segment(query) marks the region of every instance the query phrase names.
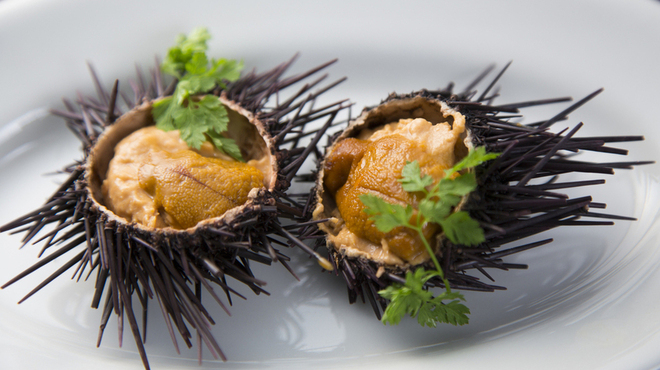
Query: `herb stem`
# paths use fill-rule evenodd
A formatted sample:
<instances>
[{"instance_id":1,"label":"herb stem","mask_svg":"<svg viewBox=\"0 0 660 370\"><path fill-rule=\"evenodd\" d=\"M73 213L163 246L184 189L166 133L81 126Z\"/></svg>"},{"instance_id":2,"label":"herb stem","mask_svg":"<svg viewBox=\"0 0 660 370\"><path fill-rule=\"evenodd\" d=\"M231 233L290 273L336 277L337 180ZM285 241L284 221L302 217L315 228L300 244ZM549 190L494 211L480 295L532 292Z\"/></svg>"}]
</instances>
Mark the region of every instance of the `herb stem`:
<instances>
[{"instance_id":1,"label":"herb stem","mask_svg":"<svg viewBox=\"0 0 660 370\"><path fill-rule=\"evenodd\" d=\"M416 231L423 243L437 271L445 286L447 293L451 293L451 291L448 280L445 278L444 273L434 252L432 248L426 239L422 231L422 227L423 223L419 222L423 220L423 216L420 214L418 214L418 227L413 225L409 223L405 226L410 228Z\"/></svg>"}]
</instances>

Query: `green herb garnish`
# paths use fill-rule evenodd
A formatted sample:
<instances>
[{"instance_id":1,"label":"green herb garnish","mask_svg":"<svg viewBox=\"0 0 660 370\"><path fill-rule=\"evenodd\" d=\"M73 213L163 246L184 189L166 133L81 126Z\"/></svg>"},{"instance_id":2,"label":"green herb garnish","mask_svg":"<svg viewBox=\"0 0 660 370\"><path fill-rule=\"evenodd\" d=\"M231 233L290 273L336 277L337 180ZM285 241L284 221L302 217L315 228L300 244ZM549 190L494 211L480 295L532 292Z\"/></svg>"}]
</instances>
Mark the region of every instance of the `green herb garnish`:
<instances>
[{"instance_id":1,"label":"green herb garnish","mask_svg":"<svg viewBox=\"0 0 660 370\"><path fill-rule=\"evenodd\" d=\"M398 324L405 314L416 317L422 326L435 327L438 322L460 325L468 323L469 319L466 314L470 313L468 308L458 301L464 301L463 295L452 291L434 252L422 232L423 223L434 222L441 226L446 236L452 243L471 246L479 244L485 240L484 234L478 222L470 217L468 213L463 211L452 212L463 197L477 188L476 176L470 172L458 173L497 157L497 153L486 153L485 148L479 147L469 152L467 156L451 168L445 171L445 177L433 186L433 179L428 175L422 176L418 161L409 162L403 167L401 182L403 189L408 192L422 192L425 196L419 203L419 210L414 210L410 204L406 207L389 203L374 194L364 194L359 197L365 207L364 212L368 214L378 229L383 232L388 232L397 227L402 226L416 231L430 256L436 270L430 271L420 268L413 272L407 272L405 284L396 283L378 292L382 297L391 300L382 318L383 323ZM441 277L445 286L445 292L435 297L423 286L427 281L436 276ZM442 302L449 299L448 303Z\"/></svg>"},{"instance_id":2,"label":"green herb garnish","mask_svg":"<svg viewBox=\"0 0 660 370\"><path fill-rule=\"evenodd\" d=\"M470 313L469 309L459 302L464 300L463 295L457 292L446 291L434 298L429 290L424 289L424 284L434 276L441 276L437 271L429 271L419 268L414 273L410 270L406 274L406 284L394 284L378 292L382 297L391 300L382 318L383 323L398 324L404 315L408 314L412 317L417 317L419 324L423 326L436 327L437 323L449 323L455 325L463 325L468 323L469 319L466 314ZM452 300L444 304L443 300Z\"/></svg>"},{"instance_id":3,"label":"green herb garnish","mask_svg":"<svg viewBox=\"0 0 660 370\"><path fill-rule=\"evenodd\" d=\"M206 54L207 42L211 36L205 28L197 28L188 35L179 35L176 41L176 45L170 49L161 67L162 71L177 78L178 82L173 95L162 99L154 103L152 113L156 122L156 127L165 131L180 130L180 137L192 148L199 149L206 140L210 141L218 148L238 160L242 160L240 149L234 140L223 136L228 127L229 120L226 109L215 96L209 95L201 97L197 94L206 93L217 86L225 87L225 81L233 81L238 80L244 63L233 60L222 59L209 61Z\"/></svg>"}]
</instances>

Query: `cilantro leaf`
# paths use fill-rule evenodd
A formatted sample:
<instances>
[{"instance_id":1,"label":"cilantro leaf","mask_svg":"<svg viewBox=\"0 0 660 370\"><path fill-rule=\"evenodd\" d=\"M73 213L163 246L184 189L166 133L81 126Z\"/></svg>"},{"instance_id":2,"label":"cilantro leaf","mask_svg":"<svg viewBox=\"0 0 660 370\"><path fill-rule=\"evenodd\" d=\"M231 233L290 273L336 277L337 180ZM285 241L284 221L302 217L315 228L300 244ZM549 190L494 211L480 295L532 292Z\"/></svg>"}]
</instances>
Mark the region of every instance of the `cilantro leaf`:
<instances>
[{"instance_id":1,"label":"cilantro leaf","mask_svg":"<svg viewBox=\"0 0 660 370\"><path fill-rule=\"evenodd\" d=\"M409 270L406 274L406 280L404 284L394 283L378 293L385 298L391 300L384 313L382 319L383 324L397 325L406 314L416 317L421 326L436 327L437 323L448 323L454 325L465 325L470 321L467 316L470 312L468 308L458 302L465 299L461 294L456 292L444 293L434 298L431 292L424 288L424 283L434 276L438 276L438 271L429 271L419 268L414 273ZM445 304L443 300L452 300Z\"/></svg>"},{"instance_id":2,"label":"cilantro leaf","mask_svg":"<svg viewBox=\"0 0 660 370\"><path fill-rule=\"evenodd\" d=\"M207 29L201 27L195 29L187 36L182 34L177 37L176 41L176 45L169 49L168 53L161 66L162 71L167 74L180 78L186 69L186 64L192 59L195 53L205 53L207 49L207 42L211 37Z\"/></svg>"},{"instance_id":3,"label":"cilantro leaf","mask_svg":"<svg viewBox=\"0 0 660 370\"><path fill-rule=\"evenodd\" d=\"M194 104L197 109L202 109L201 113L203 116L200 125L205 127L207 131L211 131L219 134L227 130L229 121L227 110L216 97L210 95L206 95L198 102Z\"/></svg>"},{"instance_id":4,"label":"cilantro leaf","mask_svg":"<svg viewBox=\"0 0 660 370\"><path fill-rule=\"evenodd\" d=\"M422 308L429 308L429 315L424 317L424 322L420 319L421 311L421 308L418 317L418 321L422 326L425 324L430 327L435 327L438 322L443 323L447 323L455 326L469 324L469 319L467 316L470 312L469 308L462 304L456 299L447 303L443 303L442 300L453 298L448 297L451 295L464 301L464 297L460 294L455 292L450 294L445 293L442 295L435 298Z\"/></svg>"},{"instance_id":5,"label":"cilantro leaf","mask_svg":"<svg viewBox=\"0 0 660 370\"><path fill-rule=\"evenodd\" d=\"M433 184L433 179L430 175L421 176L421 172L419 164L416 160L412 162L407 162L402 171L402 178L398 180L402 185L403 189L408 192L412 192L425 191L426 187L427 187Z\"/></svg>"},{"instance_id":6,"label":"cilantro leaf","mask_svg":"<svg viewBox=\"0 0 660 370\"><path fill-rule=\"evenodd\" d=\"M183 140L192 148L199 149L205 140L205 137L203 132L199 126L194 125L197 114L196 110L191 107L186 107L186 108L174 110L172 113L173 126L178 128L180 137Z\"/></svg>"},{"instance_id":7,"label":"cilantro leaf","mask_svg":"<svg viewBox=\"0 0 660 370\"><path fill-rule=\"evenodd\" d=\"M395 228L395 227L407 225L413 213L413 209L410 205L405 208L403 206L389 203L377 196L372 194L363 194L358 197L366 207L363 211L372 217L371 218L378 229L384 232L388 232Z\"/></svg>"},{"instance_id":8,"label":"cilantro leaf","mask_svg":"<svg viewBox=\"0 0 660 370\"><path fill-rule=\"evenodd\" d=\"M453 203L457 204L460 200L460 198L454 196L452 200L447 199L450 197L445 197L443 202L441 202L430 199L425 199L421 200L418 207L420 212L425 219L431 222L438 223L446 218L451 212L454 205Z\"/></svg>"},{"instance_id":9,"label":"cilantro leaf","mask_svg":"<svg viewBox=\"0 0 660 370\"><path fill-rule=\"evenodd\" d=\"M203 74L207 71L208 60L205 51L200 51L193 53L191 58L185 63L185 71L190 74L194 75L198 75Z\"/></svg>"},{"instance_id":10,"label":"cilantro leaf","mask_svg":"<svg viewBox=\"0 0 660 370\"><path fill-rule=\"evenodd\" d=\"M239 78L243 63L232 60L223 59L210 61L206 55L207 45L210 35L205 28L196 28L188 36L180 35L177 39L177 44L171 48L161 67L163 72L174 76L179 79L172 97L167 97L154 103L152 113L156 122L156 127L165 131L179 130L181 139L185 141L191 148L199 149L205 141L210 140L216 147L238 160L242 160L240 149L234 140L222 135L228 129L229 120L226 109L217 98L211 95L199 97L199 95L213 90L216 86L225 87L225 81L234 81Z\"/></svg>"},{"instance_id":11,"label":"cilantro leaf","mask_svg":"<svg viewBox=\"0 0 660 370\"><path fill-rule=\"evenodd\" d=\"M236 142L232 139L223 137L218 137L217 141L213 139L214 144L219 148L222 148L222 150L231 156L240 160L242 160L242 155L239 147ZM218 140L220 145L218 147Z\"/></svg>"},{"instance_id":12,"label":"cilantro leaf","mask_svg":"<svg viewBox=\"0 0 660 370\"><path fill-rule=\"evenodd\" d=\"M173 104L172 106L171 102L173 98L170 96L156 101L153 103L152 110L152 115L155 117L160 117L157 127L164 131L171 131L177 129L174 125L172 117L171 118Z\"/></svg>"},{"instance_id":13,"label":"cilantro leaf","mask_svg":"<svg viewBox=\"0 0 660 370\"><path fill-rule=\"evenodd\" d=\"M460 211L452 214L439 222L446 236L452 243L473 246L482 243L485 239L483 230L478 222L470 217L468 213L464 211Z\"/></svg>"},{"instance_id":14,"label":"cilantro leaf","mask_svg":"<svg viewBox=\"0 0 660 370\"><path fill-rule=\"evenodd\" d=\"M465 196L477 188L477 184L475 176L473 173L464 173L453 179L449 179L446 177L439 181L435 189L433 194L442 200L445 195Z\"/></svg>"},{"instance_id":15,"label":"cilantro leaf","mask_svg":"<svg viewBox=\"0 0 660 370\"><path fill-rule=\"evenodd\" d=\"M414 294L413 291L406 287L399 287L395 285L389 287L394 295L392 300L384 312L382 319L383 323L389 323L392 325L397 325L406 314L415 317L419 308L424 304L424 300L418 294ZM426 293L431 294L427 290Z\"/></svg>"},{"instance_id":16,"label":"cilantro leaf","mask_svg":"<svg viewBox=\"0 0 660 370\"><path fill-rule=\"evenodd\" d=\"M449 177L455 173L466 169L475 167L487 161L498 157L500 153L487 153L485 147L481 146L469 151L468 155L465 157L450 169L445 171L445 176Z\"/></svg>"},{"instance_id":17,"label":"cilantro leaf","mask_svg":"<svg viewBox=\"0 0 660 370\"><path fill-rule=\"evenodd\" d=\"M212 67L209 71L209 75L213 77L219 83L221 87L226 87L222 81L226 80L229 81L233 81L237 80L240 76L241 70L243 69L244 65L243 61L221 59L219 60L212 60Z\"/></svg>"}]
</instances>

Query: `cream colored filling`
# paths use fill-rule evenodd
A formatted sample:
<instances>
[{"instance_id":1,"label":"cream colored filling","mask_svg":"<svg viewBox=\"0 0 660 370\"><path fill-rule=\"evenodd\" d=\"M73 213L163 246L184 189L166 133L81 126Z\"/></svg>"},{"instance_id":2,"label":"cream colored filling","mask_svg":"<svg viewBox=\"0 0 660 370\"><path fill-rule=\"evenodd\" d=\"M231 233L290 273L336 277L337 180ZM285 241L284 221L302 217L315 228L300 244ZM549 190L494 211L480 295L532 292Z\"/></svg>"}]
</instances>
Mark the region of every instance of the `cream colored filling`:
<instances>
[{"instance_id":1,"label":"cream colored filling","mask_svg":"<svg viewBox=\"0 0 660 370\"><path fill-rule=\"evenodd\" d=\"M110 209L116 214L131 222L136 222L151 228L165 227L169 225L159 212L151 195L139 185L139 169L148 166L158 166L165 158L165 153L173 153L183 150L189 150L188 145L180 139L178 130L166 132L158 129L154 126L149 126L141 129L128 136L118 143L115 148L115 153L109 165L108 171L102 185L102 192L105 204ZM204 156L234 161L231 157L219 151L210 143L205 142L197 152ZM246 162L255 167L263 173L267 173L270 163L266 155L262 158Z\"/></svg>"},{"instance_id":2,"label":"cream colored filling","mask_svg":"<svg viewBox=\"0 0 660 370\"><path fill-rule=\"evenodd\" d=\"M456 144L465 136L465 119L463 115L443 104L443 113L445 110L454 117L453 125L443 122L434 125L430 122L422 118L412 119L402 119L397 122L390 123L372 130L363 130L357 138L362 140L375 141L386 136L399 135L419 143L424 147L426 152L437 158L449 168L457 162L455 151ZM364 257L371 260L388 265L407 265L403 260L389 251L385 240L381 240L381 244L376 244L358 236L346 228L343 220L338 211L334 210L330 216L330 221L318 226L327 233L327 242L348 257ZM415 265L425 262L430 258L426 253L407 262L411 265ZM325 211L323 203L319 202L314 212L314 217L318 219L322 218ZM468 149L471 145L468 138L464 138L464 143Z\"/></svg>"},{"instance_id":3,"label":"cream colored filling","mask_svg":"<svg viewBox=\"0 0 660 370\"><path fill-rule=\"evenodd\" d=\"M328 222L320 224L319 228L327 233L327 243L334 246L334 248L349 257L364 257L379 262L390 265L405 265L404 261L397 256L387 250L386 243L384 249L383 245L378 245L358 236L346 228L343 219L336 209ZM313 217L318 219L323 218L324 206L320 202L316 207L313 213Z\"/></svg>"}]
</instances>

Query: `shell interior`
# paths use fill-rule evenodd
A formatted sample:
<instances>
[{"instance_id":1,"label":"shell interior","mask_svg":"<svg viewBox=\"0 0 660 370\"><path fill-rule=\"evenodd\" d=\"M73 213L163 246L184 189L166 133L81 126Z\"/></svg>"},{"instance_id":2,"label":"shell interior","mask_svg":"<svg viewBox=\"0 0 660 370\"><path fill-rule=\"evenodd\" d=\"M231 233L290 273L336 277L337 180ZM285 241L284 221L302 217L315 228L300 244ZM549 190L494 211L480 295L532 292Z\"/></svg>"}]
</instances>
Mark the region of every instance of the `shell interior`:
<instances>
[{"instance_id":1,"label":"shell interior","mask_svg":"<svg viewBox=\"0 0 660 370\"><path fill-rule=\"evenodd\" d=\"M434 124L447 123L451 126L456 121L465 121L465 117L458 111L450 107L443 101L426 99L418 96L410 98L393 100L371 109L367 109L357 118L338 136L334 138L333 143L327 148L326 153L331 153L338 143L347 138L360 136L363 132L374 132L386 124L399 121L401 119L422 118ZM371 260L389 269L407 268L408 264L366 241L359 240L359 243L367 246L359 248L336 237L345 225L339 212L334 197L329 194L323 184L326 159L320 166L316 188L316 205L313 215L313 219L318 221L326 219L330 220L317 226L326 233L328 247L348 257L359 257ZM461 138L453 148L456 161L464 157L471 145L468 131L461 133ZM434 237L441 238L440 233ZM372 253L375 249L377 253Z\"/></svg>"},{"instance_id":2,"label":"shell interior","mask_svg":"<svg viewBox=\"0 0 660 370\"><path fill-rule=\"evenodd\" d=\"M147 102L135 108L123 115L111 126L102 133L90 153L86 166L87 188L91 198L97 208L109 218L121 224L130 224L126 219L115 214L107 207L101 189L102 184L106 177L110 161L114 155L114 149L119 142L132 133L140 129L154 124L151 112L152 102ZM267 158L268 164L267 171L264 175L264 190L271 191L275 188L277 177L277 162L274 155L275 149L268 133L261 122L255 119L253 115L234 102L229 101L222 97L218 98L227 110L229 121L226 136L235 140L240 148L245 160ZM185 230L176 230L168 228L167 233L185 232L194 233L196 228L212 224L230 223L247 207L252 207L256 193L252 193L252 197L244 204L229 210L220 216L201 221L194 227ZM147 230L147 226L135 223L131 226Z\"/></svg>"}]
</instances>

